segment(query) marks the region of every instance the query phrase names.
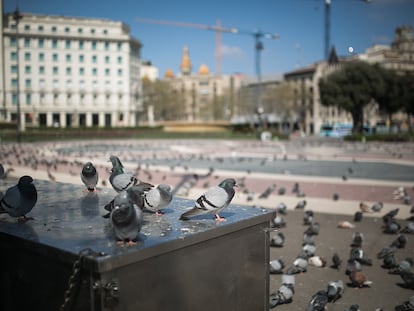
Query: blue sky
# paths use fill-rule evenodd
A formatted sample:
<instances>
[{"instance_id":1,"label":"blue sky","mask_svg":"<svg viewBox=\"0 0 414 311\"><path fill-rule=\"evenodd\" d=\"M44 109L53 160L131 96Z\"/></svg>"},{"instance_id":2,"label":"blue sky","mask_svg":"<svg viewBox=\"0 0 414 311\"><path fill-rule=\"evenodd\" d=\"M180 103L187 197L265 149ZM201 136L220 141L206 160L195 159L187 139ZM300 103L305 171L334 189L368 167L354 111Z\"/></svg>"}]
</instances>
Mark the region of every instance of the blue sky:
<instances>
[{"instance_id":1,"label":"blue sky","mask_svg":"<svg viewBox=\"0 0 414 311\"><path fill-rule=\"evenodd\" d=\"M17 0L21 12L44 14L102 18L123 21L130 26L132 35L143 44L142 59L149 60L158 68L161 76L169 68L178 73L184 44L188 45L194 73L203 64L207 65L212 73L216 71L216 32L208 30L137 22L139 18L190 23L214 26L219 19L223 28L236 28L249 32L260 31L279 34L279 41L263 39L264 49L261 54L261 70L263 75L281 74L323 59L324 55L324 0L205 0L201 1L191 0L149 0L145 1L137 0L75 0L65 1L43 0ZM331 0L331 44L335 46L338 55L347 55L349 46L353 47L355 53L363 53L367 47L377 44L391 44L396 27L407 25L414 27L414 0L373 0L368 4L361 0ZM238 72L255 76L255 60L254 37L249 34L240 34L222 33L221 40L222 53L221 66L223 75ZM16 0L4 0L4 12L12 12L16 5Z\"/></svg>"}]
</instances>

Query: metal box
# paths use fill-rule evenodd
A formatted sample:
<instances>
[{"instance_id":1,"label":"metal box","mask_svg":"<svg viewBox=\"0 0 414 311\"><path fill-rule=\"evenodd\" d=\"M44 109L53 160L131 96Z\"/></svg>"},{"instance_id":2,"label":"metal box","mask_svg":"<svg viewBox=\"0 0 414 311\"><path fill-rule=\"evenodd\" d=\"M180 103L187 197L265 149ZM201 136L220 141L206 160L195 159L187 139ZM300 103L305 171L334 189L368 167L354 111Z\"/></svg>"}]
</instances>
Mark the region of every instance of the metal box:
<instances>
[{"instance_id":1,"label":"metal box","mask_svg":"<svg viewBox=\"0 0 414 311\"><path fill-rule=\"evenodd\" d=\"M76 185L43 181L36 181L39 200L30 214L34 219L22 225L7 215L0 215L0 263L2 268L0 284L0 310L147 310L238 310L269 310L269 241L267 230L270 221L274 216L274 212L259 208L231 205L222 214L228 221L217 223L210 216L202 216L186 222L178 219L183 211L193 206L193 201L175 197L162 216L145 213L143 227L140 233L137 245L131 247L117 246L109 219L101 217L106 213L103 207L117 194L111 189L99 189L97 194L85 193L84 188Z\"/></svg>"}]
</instances>

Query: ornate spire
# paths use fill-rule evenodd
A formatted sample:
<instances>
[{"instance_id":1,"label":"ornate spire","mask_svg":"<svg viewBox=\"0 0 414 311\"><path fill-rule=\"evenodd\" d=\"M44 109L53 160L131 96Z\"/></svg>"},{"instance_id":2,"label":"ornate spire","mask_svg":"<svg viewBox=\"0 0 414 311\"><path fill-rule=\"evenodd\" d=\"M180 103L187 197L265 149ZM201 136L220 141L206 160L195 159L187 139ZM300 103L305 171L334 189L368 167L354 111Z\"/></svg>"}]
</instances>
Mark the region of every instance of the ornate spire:
<instances>
[{"instance_id":1,"label":"ornate spire","mask_svg":"<svg viewBox=\"0 0 414 311\"><path fill-rule=\"evenodd\" d=\"M180 67L182 75L190 75L191 73L191 63L188 48L187 46L184 46L183 50L183 54L181 63Z\"/></svg>"}]
</instances>

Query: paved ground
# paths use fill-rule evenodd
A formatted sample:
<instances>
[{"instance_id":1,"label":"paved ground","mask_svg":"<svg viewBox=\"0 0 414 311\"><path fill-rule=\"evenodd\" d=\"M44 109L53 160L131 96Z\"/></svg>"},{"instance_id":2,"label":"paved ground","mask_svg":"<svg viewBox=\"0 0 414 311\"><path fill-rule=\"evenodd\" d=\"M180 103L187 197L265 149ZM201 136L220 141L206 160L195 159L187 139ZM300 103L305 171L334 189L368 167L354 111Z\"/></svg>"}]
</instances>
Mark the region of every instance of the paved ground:
<instances>
[{"instance_id":1,"label":"paved ground","mask_svg":"<svg viewBox=\"0 0 414 311\"><path fill-rule=\"evenodd\" d=\"M381 216L393 209L399 208L397 219L403 227L407 224L406 218L410 216L411 204L404 204L401 198L396 198L393 192L399 187L404 187L410 196L414 197L414 144L345 143L339 140L325 140L306 139L287 142L269 142L249 141L245 142L200 140L188 141L97 141L82 143L45 143L13 145L9 144L0 144L0 162L7 168L13 169L10 175L16 177L30 173L36 178L75 183L80 183L79 172L82 164L90 160L98 167L101 182L100 187L108 186L109 168L108 157L112 154L118 155L126 166L137 173L139 178L156 184L161 182L176 185L181 181L184 174L198 174L201 178L187 189L182 188L178 194L191 199L198 196L207 187L215 184L224 177L231 176L245 182L245 188L239 188L233 203L271 208L283 201L288 207L288 214L284 216L287 226L279 230L286 235L286 242L283 248L271 248L271 259L282 258L288 267L301 250L303 232L307 228L302 223L303 212L294 209L297 202L303 199L307 201L306 209L316 211L315 220L321 223L321 232L315 239L317 249L316 253L327 258L330 265L333 253L337 252L345 262L349 256L352 234L357 231L364 233L365 239L362 248L365 254L374 261L372 266L364 266L363 270L374 284L369 288L355 289L347 286L343 297L334 304L328 304L328 310L343 310L353 304L358 303L362 310L373 310L380 307L384 310L393 310L395 306L414 294L413 290L402 288L399 275L391 275L381 266L382 260L376 258L376 254L398 236L383 233ZM308 301L317 290L325 289L328 282L337 279L348 282L344 265L339 269L309 267L306 273L296 275L295 295L292 303L275 307L281 310L305 310ZM366 213L360 223L353 223L353 216L362 201L370 205L379 201L385 203L381 213ZM407 247L396 251L395 256L398 261L408 256L414 257L414 240L409 233ZM280 287L280 275L270 275L270 289L273 293ZM271 184L277 185L275 191L267 198L259 199L259 195ZM339 229L336 224L342 220L348 220L356 226L352 229ZM298 197L290 191L296 182L305 196ZM283 195L277 193L282 187L287 191ZM333 200L333 193L340 195L338 201ZM214 168L208 176L209 168Z\"/></svg>"}]
</instances>

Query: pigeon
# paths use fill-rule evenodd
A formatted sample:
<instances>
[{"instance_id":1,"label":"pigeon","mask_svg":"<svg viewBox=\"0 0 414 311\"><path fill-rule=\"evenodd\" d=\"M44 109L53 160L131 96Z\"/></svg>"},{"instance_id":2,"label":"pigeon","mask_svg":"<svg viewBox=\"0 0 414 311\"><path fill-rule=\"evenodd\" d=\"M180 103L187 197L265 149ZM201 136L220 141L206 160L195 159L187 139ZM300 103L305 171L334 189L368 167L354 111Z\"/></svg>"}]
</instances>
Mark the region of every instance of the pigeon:
<instances>
[{"instance_id":1,"label":"pigeon","mask_svg":"<svg viewBox=\"0 0 414 311\"><path fill-rule=\"evenodd\" d=\"M283 260L281 259L274 259L276 260L271 260L270 263L269 268L269 272L272 274L279 274L283 273L283 269L285 268L285 264Z\"/></svg>"},{"instance_id":2,"label":"pigeon","mask_svg":"<svg viewBox=\"0 0 414 311\"><path fill-rule=\"evenodd\" d=\"M362 269L360 262L354 259L348 259L347 266L345 272L346 275L350 275L352 271L361 271Z\"/></svg>"},{"instance_id":3,"label":"pigeon","mask_svg":"<svg viewBox=\"0 0 414 311\"><path fill-rule=\"evenodd\" d=\"M272 219L272 226L275 228L282 228L286 227L286 223L283 218L284 217L282 217L278 215L275 215L277 216Z\"/></svg>"},{"instance_id":4,"label":"pigeon","mask_svg":"<svg viewBox=\"0 0 414 311\"><path fill-rule=\"evenodd\" d=\"M351 245L353 247L358 247L358 248L362 247L362 242L363 244L364 237L363 233L357 232L356 231L353 235Z\"/></svg>"},{"instance_id":5,"label":"pigeon","mask_svg":"<svg viewBox=\"0 0 414 311\"><path fill-rule=\"evenodd\" d=\"M378 202L374 203L371 207L371 210L374 212L380 212L382 210L383 206L383 202Z\"/></svg>"},{"instance_id":6,"label":"pigeon","mask_svg":"<svg viewBox=\"0 0 414 311\"><path fill-rule=\"evenodd\" d=\"M270 245L276 247L283 247L285 241L285 237L283 233L282 232L278 232L272 237L270 241Z\"/></svg>"},{"instance_id":7,"label":"pigeon","mask_svg":"<svg viewBox=\"0 0 414 311\"><path fill-rule=\"evenodd\" d=\"M226 219L221 217L220 217L219 213L229 205L234 196L235 192L234 187L237 186L234 178L230 178L223 180L219 185L210 188L202 195L195 201L195 206L190 210L184 213L180 216L180 220L188 220L190 217L202 214L215 214L215 221L222 221Z\"/></svg>"},{"instance_id":8,"label":"pigeon","mask_svg":"<svg viewBox=\"0 0 414 311\"><path fill-rule=\"evenodd\" d=\"M161 210L167 206L171 202L173 198L170 185L165 184L159 184L158 186L151 189L143 194L144 208L156 213L156 215L162 214Z\"/></svg>"},{"instance_id":9,"label":"pigeon","mask_svg":"<svg viewBox=\"0 0 414 311\"><path fill-rule=\"evenodd\" d=\"M338 270L340 267L342 263L342 260L338 254L339 253L334 253L334 255L332 257L332 263L331 267Z\"/></svg>"},{"instance_id":10,"label":"pigeon","mask_svg":"<svg viewBox=\"0 0 414 311\"><path fill-rule=\"evenodd\" d=\"M399 262L396 266L395 268L389 270L388 274L399 274L402 272L410 272L414 264L414 261L412 257L407 257Z\"/></svg>"},{"instance_id":11,"label":"pigeon","mask_svg":"<svg viewBox=\"0 0 414 311\"><path fill-rule=\"evenodd\" d=\"M410 234L414 233L414 222L410 221L404 228L399 231L402 233L410 233Z\"/></svg>"},{"instance_id":12,"label":"pigeon","mask_svg":"<svg viewBox=\"0 0 414 311\"><path fill-rule=\"evenodd\" d=\"M286 192L286 188L282 187L281 186L278 190L278 194L280 195L284 195Z\"/></svg>"},{"instance_id":13,"label":"pigeon","mask_svg":"<svg viewBox=\"0 0 414 311\"><path fill-rule=\"evenodd\" d=\"M130 172L125 169L120 160L117 156L110 156L110 160L112 164L111 174L110 175L109 180L114 190L119 193L135 185L142 184L146 184L152 186L151 184L141 182Z\"/></svg>"},{"instance_id":14,"label":"pigeon","mask_svg":"<svg viewBox=\"0 0 414 311\"><path fill-rule=\"evenodd\" d=\"M309 226L305 231L304 233L310 235L319 235L320 227L320 226L319 222L314 222L309 225Z\"/></svg>"},{"instance_id":15,"label":"pigeon","mask_svg":"<svg viewBox=\"0 0 414 311\"><path fill-rule=\"evenodd\" d=\"M285 304L292 302L292 299L295 291L294 290L295 281L294 276L290 275L283 274L281 278L282 280L281 285L277 291L270 294L270 308L274 308L278 305Z\"/></svg>"},{"instance_id":16,"label":"pigeon","mask_svg":"<svg viewBox=\"0 0 414 311\"><path fill-rule=\"evenodd\" d=\"M384 215L382 217L384 223L386 223L391 219L395 218L395 217L399 212L399 208L395 208L397 209L394 209L390 211Z\"/></svg>"},{"instance_id":17,"label":"pigeon","mask_svg":"<svg viewBox=\"0 0 414 311\"><path fill-rule=\"evenodd\" d=\"M359 305L357 304L353 304L355 305L352 305L348 308L343 311L360 311Z\"/></svg>"},{"instance_id":18,"label":"pigeon","mask_svg":"<svg viewBox=\"0 0 414 311\"><path fill-rule=\"evenodd\" d=\"M371 209L369 205L364 202L360 202L359 207L361 212L363 213L367 213L371 211Z\"/></svg>"},{"instance_id":19,"label":"pigeon","mask_svg":"<svg viewBox=\"0 0 414 311\"><path fill-rule=\"evenodd\" d=\"M306 200L302 200L300 201L296 204L295 209L304 209L307 203L307 202Z\"/></svg>"},{"instance_id":20,"label":"pigeon","mask_svg":"<svg viewBox=\"0 0 414 311\"><path fill-rule=\"evenodd\" d=\"M372 281L368 280L365 274L361 271L353 271L349 274L349 278L352 286L360 288L365 287L372 285Z\"/></svg>"},{"instance_id":21,"label":"pigeon","mask_svg":"<svg viewBox=\"0 0 414 311\"><path fill-rule=\"evenodd\" d=\"M315 245L314 236L315 235L309 235L305 233L303 236L303 241L302 245Z\"/></svg>"},{"instance_id":22,"label":"pigeon","mask_svg":"<svg viewBox=\"0 0 414 311\"><path fill-rule=\"evenodd\" d=\"M86 187L87 191L91 192L95 192L99 177L98 173L92 162L87 162L87 163L83 165L80 175L83 183Z\"/></svg>"},{"instance_id":23,"label":"pigeon","mask_svg":"<svg viewBox=\"0 0 414 311\"><path fill-rule=\"evenodd\" d=\"M328 297L327 292L323 290L320 290L314 294L308 304L306 311L324 311L327 309L326 306L328 302Z\"/></svg>"},{"instance_id":24,"label":"pigeon","mask_svg":"<svg viewBox=\"0 0 414 311\"><path fill-rule=\"evenodd\" d=\"M403 271L399 274L401 278L404 282L404 285L405 287L410 289L414 289L414 272L410 271Z\"/></svg>"},{"instance_id":25,"label":"pigeon","mask_svg":"<svg viewBox=\"0 0 414 311\"><path fill-rule=\"evenodd\" d=\"M285 215L287 214L286 210L287 212L287 207L285 203L282 202L280 203L276 206L276 212L279 214Z\"/></svg>"},{"instance_id":26,"label":"pigeon","mask_svg":"<svg viewBox=\"0 0 414 311\"><path fill-rule=\"evenodd\" d=\"M371 266L372 264L372 260L366 257L362 249L354 247L352 247L350 251L350 255L349 259L357 260L357 261L363 265L367 265Z\"/></svg>"},{"instance_id":27,"label":"pigeon","mask_svg":"<svg viewBox=\"0 0 414 311\"><path fill-rule=\"evenodd\" d=\"M340 221L337 223L337 227L339 228L346 229L351 229L355 227L355 225L348 221Z\"/></svg>"},{"instance_id":28,"label":"pigeon","mask_svg":"<svg viewBox=\"0 0 414 311\"><path fill-rule=\"evenodd\" d=\"M333 197L332 197L334 201L340 200L339 199L339 194L337 193L333 193Z\"/></svg>"},{"instance_id":29,"label":"pigeon","mask_svg":"<svg viewBox=\"0 0 414 311\"><path fill-rule=\"evenodd\" d=\"M325 257L321 256L313 256L309 258L308 259L308 264L312 266L319 267L325 267L327 263L327 261Z\"/></svg>"},{"instance_id":30,"label":"pigeon","mask_svg":"<svg viewBox=\"0 0 414 311\"><path fill-rule=\"evenodd\" d=\"M395 307L395 311L410 311L414 310L414 296L410 296L408 300L404 301L403 303L396 306Z\"/></svg>"},{"instance_id":31,"label":"pigeon","mask_svg":"<svg viewBox=\"0 0 414 311\"><path fill-rule=\"evenodd\" d=\"M302 273L307 271L308 262L307 259L301 258L302 257L297 257L293 262L291 266L287 269L286 274L290 275L295 274Z\"/></svg>"},{"instance_id":32,"label":"pigeon","mask_svg":"<svg viewBox=\"0 0 414 311\"><path fill-rule=\"evenodd\" d=\"M377 253L377 258L379 259L383 259L385 257L390 253L394 253L396 249L396 247L394 246L387 246L389 247L385 247L381 249L382 250Z\"/></svg>"},{"instance_id":33,"label":"pigeon","mask_svg":"<svg viewBox=\"0 0 414 311\"><path fill-rule=\"evenodd\" d=\"M295 182L292 189L292 193L296 193L300 192L299 183Z\"/></svg>"},{"instance_id":34,"label":"pigeon","mask_svg":"<svg viewBox=\"0 0 414 311\"><path fill-rule=\"evenodd\" d=\"M396 258L395 260L394 252L391 252L387 254L382 258L383 262L382 267L386 269L392 269L396 267L397 265Z\"/></svg>"},{"instance_id":35,"label":"pigeon","mask_svg":"<svg viewBox=\"0 0 414 311\"><path fill-rule=\"evenodd\" d=\"M306 210L304 213L303 220L303 224L305 225L309 225L313 222L313 218L314 214L312 210Z\"/></svg>"},{"instance_id":36,"label":"pigeon","mask_svg":"<svg viewBox=\"0 0 414 311\"><path fill-rule=\"evenodd\" d=\"M405 248L405 246L407 242L407 237L405 235L399 234L397 238L393 241L391 242L390 247L401 248L399 249Z\"/></svg>"},{"instance_id":37,"label":"pigeon","mask_svg":"<svg viewBox=\"0 0 414 311\"><path fill-rule=\"evenodd\" d=\"M361 221L363 217L363 213L361 211L357 211L356 213L355 211L354 218L354 222L361 222Z\"/></svg>"},{"instance_id":38,"label":"pigeon","mask_svg":"<svg viewBox=\"0 0 414 311\"><path fill-rule=\"evenodd\" d=\"M273 184L271 185L263 192L258 196L259 199L263 199L268 198L271 193L273 192L276 187L276 184Z\"/></svg>"},{"instance_id":39,"label":"pigeon","mask_svg":"<svg viewBox=\"0 0 414 311\"><path fill-rule=\"evenodd\" d=\"M393 218L387 218L387 219L384 226L383 233L390 234L395 234L399 232L401 228L401 225Z\"/></svg>"},{"instance_id":40,"label":"pigeon","mask_svg":"<svg viewBox=\"0 0 414 311\"><path fill-rule=\"evenodd\" d=\"M7 189L4 195L0 201L0 213L8 213L10 216L18 218L19 222L23 223L33 218L25 216L33 209L37 201L37 192L36 188L33 183L33 177L25 175L20 177L17 184Z\"/></svg>"},{"instance_id":41,"label":"pigeon","mask_svg":"<svg viewBox=\"0 0 414 311\"><path fill-rule=\"evenodd\" d=\"M301 252L298 257L309 259L311 257L315 255L316 250L316 246L313 244L306 244L302 247Z\"/></svg>"},{"instance_id":42,"label":"pigeon","mask_svg":"<svg viewBox=\"0 0 414 311\"><path fill-rule=\"evenodd\" d=\"M327 290L328 302L332 302L332 303L336 302L339 298L341 298L344 292L344 285L342 280L336 280L334 281L330 281L327 286Z\"/></svg>"},{"instance_id":43,"label":"pigeon","mask_svg":"<svg viewBox=\"0 0 414 311\"><path fill-rule=\"evenodd\" d=\"M140 231L143 223L143 216L141 208L131 202L128 197L128 193L126 191L122 191L115 197L114 202L114 207L111 213L110 217L111 221L118 244L123 245L131 246L136 244L138 232Z\"/></svg>"}]
</instances>

